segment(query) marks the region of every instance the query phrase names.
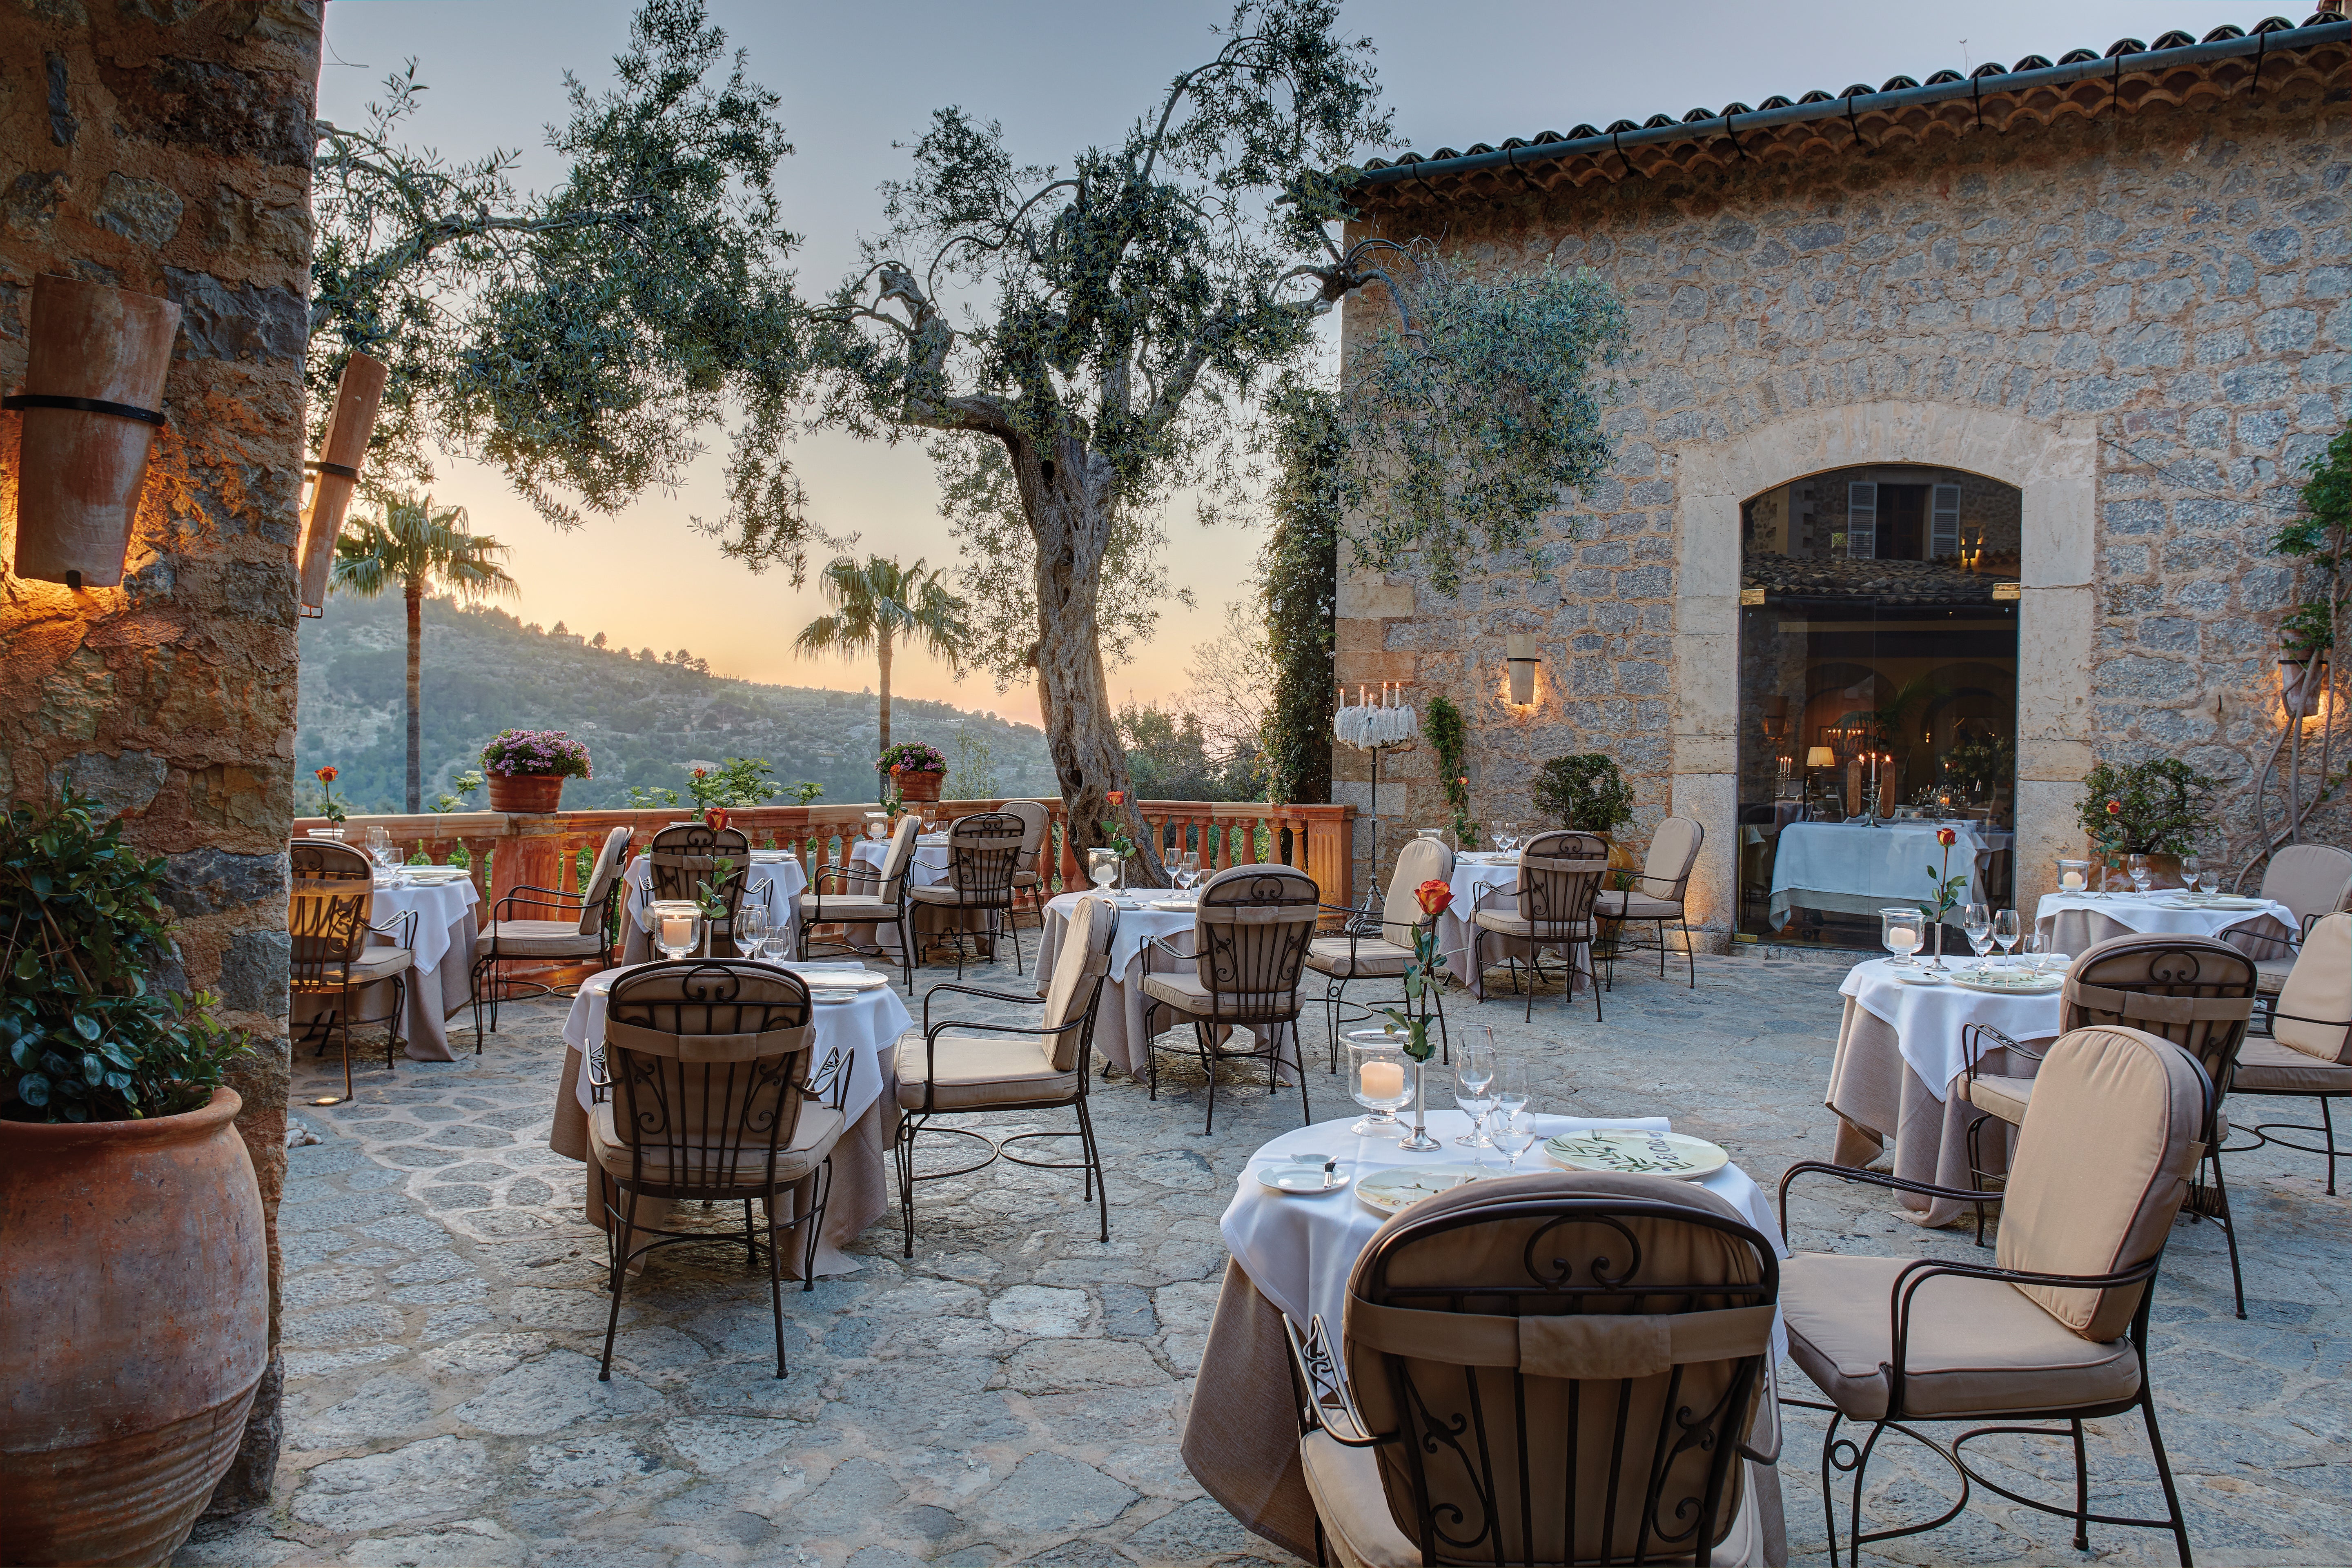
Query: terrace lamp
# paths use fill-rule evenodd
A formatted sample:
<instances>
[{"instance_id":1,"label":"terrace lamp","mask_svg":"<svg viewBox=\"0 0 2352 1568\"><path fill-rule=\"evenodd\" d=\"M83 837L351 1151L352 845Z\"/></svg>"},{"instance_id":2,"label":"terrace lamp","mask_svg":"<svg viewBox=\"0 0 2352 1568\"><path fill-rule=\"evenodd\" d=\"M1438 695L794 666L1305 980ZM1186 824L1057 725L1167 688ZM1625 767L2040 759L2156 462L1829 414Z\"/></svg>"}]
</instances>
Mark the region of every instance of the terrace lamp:
<instances>
[{"instance_id":1,"label":"terrace lamp","mask_svg":"<svg viewBox=\"0 0 2352 1568\"><path fill-rule=\"evenodd\" d=\"M1537 637L1525 634L1513 634L1507 637L1509 700L1516 705L1530 705L1535 701L1534 682L1540 658Z\"/></svg>"}]
</instances>

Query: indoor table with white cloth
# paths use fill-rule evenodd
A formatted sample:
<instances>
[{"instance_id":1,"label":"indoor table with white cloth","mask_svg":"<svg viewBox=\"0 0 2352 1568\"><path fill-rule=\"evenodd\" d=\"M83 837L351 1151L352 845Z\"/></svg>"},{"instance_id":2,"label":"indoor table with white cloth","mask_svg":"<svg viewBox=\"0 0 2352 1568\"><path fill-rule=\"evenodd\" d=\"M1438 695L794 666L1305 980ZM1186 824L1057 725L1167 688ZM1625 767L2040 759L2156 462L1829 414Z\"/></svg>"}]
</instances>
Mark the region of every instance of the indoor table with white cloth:
<instances>
[{"instance_id":1,"label":"indoor table with white cloth","mask_svg":"<svg viewBox=\"0 0 2352 1568\"><path fill-rule=\"evenodd\" d=\"M1470 1118L1458 1109L1426 1111L1426 1129L1444 1147L1425 1153L1403 1150L1396 1135L1359 1137L1348 1118L1286 1132L1254 1152L1219 1225L1231 1255L1186 1417L1181 1449L1188 1467L1206 1491L1247 1528L1310 1562L1317 1559L1317 1514L1299 1464L1298 1409L1285 1320L1303 1330L1318 1314L1336 1341L1342 1326L1349 1276L1363 1249L1390 1217L1357 1197L1363 1178L1401 1167L1486 1164L1488 1177L1507 1175L1507 1160L1495 1150L1469 1150L1454 1141L1469 1132ZM1769 1196L1734 1163L1696 1183L1722 1198L1786 1258ZM1260 1169L1297 1164L1297 1155L1307 1153L1339 1160L1349 1180L1329 1192L1276 1193L1256 1179ZM1767 1537L1767 1562L1786 1563L1777 1468L1748 1460ZM1601 1130L1671 1131L1664 1117L1617 1119L1538 1115L1539 1137ZM1769 1386L1759 1405L1754 1447L1767 1453L1777 1450L1777 1410ZM1559 1172L1539 1142L1517 1162L1519 1176ZM1771 1362L1786 1352L1785 1330L1775 1321Z\"/></svg>"},{"instance_id":2,"label":"indoor table with white cloth","mask_svg":"<svg viewBox=\"0 0 2352 1568\"><path fill-rule=\"evenodd\" d=\"M1493 895L1486 908L1515 910L1519 862L1517 852L1458 852L1449 886L1454 900L1437 920L1439 944L1448 974L1467 987L1475 999L1485 1000L1485 975L1472 957L1475 929L1472 922L1482 898ZM1587 986L1592 963L1589 943L1575 943L1570 957L1570 995ZM1514 940L1488 932L1481 951L1488 963L1500 961Z\"/></svg>"},{"instance_id":3,"label":"indoor table with white cloth","mask_svg":"<svg viewBox=\"0 0 2352 1568\"><path fill-rule=\"evenodd\" d=\"M1150 1003L1142 984L1145 973L1176 972L1181 965L1165 949L1150 944L1156 938L1188 950L1196 926L1196 905L1169 889L1140 889L1111 897L1118 908L1118 921L1092 1038L1094 1050L1108 1062L1139 1080L1148 1075L1150 1037L1145 1031L1144 1013ZM1037 995L1046 995L1072 913L1081 898L1108 896L1092 891L1061 893L1045 903L1035 971ZM1245 1025L1227 1027L1225 1037L1242 1037L1244 1049L1252 1032ZM1160 1014L1162 1028L1169 1026L1169 1014Z\"/></svg>"},{"instance_id":4,"label":"indoor table with white cloth","mask_svg":"<svg viewBox=\"0 0 2352 1568\"><path fill-rule=\"evenodd\" d=\"M1946 865L1946 848L1935 837L1939 829L1951 828L1957 837L1948 857L1954 874L1966 873L1969 880L1956 907L1986 900L1986 888L1998 884L1993 858L2014 852L2015 834L1969 821L1884 820L1835 823L1801 822L1788 824L1778 835L1768 907L1769 922L1776 929L1787 924L1793 909L1874 917L1882 906L1917 902L1930 894L1937 868Z\"/></svg>"},{"instance_id":5,"label":"indoor table with white cloth","mask_svg":"<svg viewBox=\"0 0 2352 1568\"><path fill-rule=\"evenodd\" d=\"M745 900L761 909L770 921L784 921L793 934L788 952L799 953L801 897L809 880L798 858L786 849L751 849L745 874ZM647 855L634 857L624 872L621 963L641 963L656 957L648 929L651 864ZM736 957L732 949L711 956Z\"/></svg>"},{"instance_id":6,"label":"indoor table with white cloth","mask_svg":"<svg viewBox=\"0 0 2352 1568\"><path fill-rule=\"evenodd\" d=\"M1824 1102L1838 1117L1832 1161L1857 1168L1874 1163L1889 1140L1895 1143L1894 1175L1908 1180L1963 1190L1971 1186L1966 1131L1979 1114L1956 1081L1964 1077L1963 1032L1970 1024L1986 1025L2024 1046L2038 1048L2058 1037L2062 1005L2056 977L2039 994L2005 994L1970 989L1948 980L1930 984L1906 983L1903 975L1925 979L1922 967L1900 968L1883 959L1854 964L1840 988L1846 1001ZM1971 1211L1958 1201L1899 1193L1907 1217L1923 1226L1944 1226ZM2030 1079L2039 1064L1995 1046L1979 1062L1981 1071ZM2006 1171L2010 1129L2001 1122L1999 1135L1983 1138L1980 1156L1989 1173Z\"/></svg>"},{"instance_id":7,"label":"indoor table with white cloth","mask_svg":"<svg viewBox=\"0 0 2352 1568\"><path fill-rule=\"evenodd\" d=\"M414 1060L455 1060L448 1043L446 1020L470 1001L471 967L481 898L469 875L460 868L418 867L391 874L376 871L367 919L377 930L369 939L370 947L397 945L398 938L381 928L394 927L404 913L415 913L412 970L407 973L402 1030L405 1054ZM332 997L299 995L293 998L291 1026L297 1040L310 1023L336 1005ZM390 1011L390 980L362 989L354 999L353 1014L362 1017L381 1016Z\"/></svg>"},{"instance_id":8,"label":"indoor table with white cloth","mask_svg":"<svg viewBox=\"0 0 2352 1568\"><path fill-rule=\"evenodd\" d=\"M889 1161L899 1120L894 1048L915 1022L897 992L886 984L856 991L843 1002L816 1004L812 1016L814 1046L810 1074L813 1082L826 1081L829 1071L847 1072L841 1105L845 1127L832 1154L832 1182L814 1270L818 1275L855 1272L861 1265L838 1250L896 1206ZM548 1146L555 1152L584 1163L589 1161L588 1121L598 1109L593 1080L603 1077L605 1014L611 985L628 967L603 971L582 983L562 1029L566 1048ZM821 993L827 974L872 973L854 962L785 965ZM604 1229L606 1193L599 1172L590 1172L585 1209L590 1222ZM651 1225L662 1225L663 1200L644 1199L638 1211ZM799 1278L798 1248L793 1248L782 1264L788 1277Z\"/></svg>"},{"instance_id":9,"label":"indoor table with white cloth","mask_svg":"<svg viewBox=\"0 0 2352 1568\"><path fill-rule=\"evenodd\" d=\"M2286 952L2299 936L2294 912L2282 902L2260 898L2211 896L2164 889L2139 892L2059 892L2043 895L2036 908L2034 929L2049 952L2080 953L2100 941L2137 932L2200 936L2226 942L2258 959Z\"/></svg>"}]
</instances>

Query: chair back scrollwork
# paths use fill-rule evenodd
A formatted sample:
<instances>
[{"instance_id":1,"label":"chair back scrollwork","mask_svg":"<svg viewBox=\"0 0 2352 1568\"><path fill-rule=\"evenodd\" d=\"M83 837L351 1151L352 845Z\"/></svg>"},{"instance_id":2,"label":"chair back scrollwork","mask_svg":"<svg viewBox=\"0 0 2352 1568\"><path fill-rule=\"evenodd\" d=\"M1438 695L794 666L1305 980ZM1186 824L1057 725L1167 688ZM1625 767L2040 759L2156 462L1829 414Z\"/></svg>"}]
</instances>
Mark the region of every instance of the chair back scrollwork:
<instances>
[{"instance_id":1,"label":"chair back scrollwork","mask_svg":"<svg viewBox=\"0 0 2352 1568\"><path fill-rule=\"evenodd\" d=\"M1518 874L1518 915L1529 924L1528 937L1537 942L1580 941L1588 938L1592 908L1608 866L1608 844L1595 836L1580 832L1559 831L1538 835L1523 849Z\"/></svg>"},{"instance_id":2,"label":"chair back scrollwork","mask_svg":"<svg viewBox=\"0 0 2352 1568\"><path fill-rule=\"evenodd\" d=\"M1297 988L1319 915L1319 889L1309 876L1286 865L1251 865L1221 870L1203 888L1197 906L1195 958L1198 978L1213 1001L1215 1017L1238 1021L1275 1022L1294 1019L1298 1009Z\"/></svg>"}]
</instances>

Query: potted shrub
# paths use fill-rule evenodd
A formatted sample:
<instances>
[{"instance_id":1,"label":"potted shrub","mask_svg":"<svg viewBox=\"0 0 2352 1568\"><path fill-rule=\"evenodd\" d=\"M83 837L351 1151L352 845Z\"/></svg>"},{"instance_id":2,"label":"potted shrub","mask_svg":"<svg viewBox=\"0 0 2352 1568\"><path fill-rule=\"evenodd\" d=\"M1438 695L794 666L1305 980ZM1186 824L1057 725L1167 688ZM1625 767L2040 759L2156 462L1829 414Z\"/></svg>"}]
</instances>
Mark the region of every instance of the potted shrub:
<instances>
[{"instance_id":1,"label":"potted shrub","mask_svg":"<svg viewBox=\"0 0 2352 1568\"><path fill-rule=\"evenodd\" d=\"M176 963L160 892L164 865L121 842L120 820L96 821L93 802L68 790L56 805L11 807L0 833L0 1468L9 1479L0 1525L10 1563L162 1563L173 1555L234 1458L268 1358L268 1245L254 1165L232 1122L242 1103L222 1079L249 1043L212 1020L210 996L175 997L157 983Z\"/></svg>"},{"instance_id":2,"label":"potted shrub","mask_svg":"<svg viewBox=\"0 0 2352 1568\"><path fill-rule=\"evenodd\" d=\"M945 756L936 748L919 742L901 742L889 747L877 761L877 769L888 772L898 797L904 802L932 803L940 800L948 765Z\"/></svg>"},{"instance_id":3,"label":"potted shrub","mask_svg":"<svg viewBox=\"0 0 2352 1568\"><path fill-rule=\"evenodd\" d=\"M1538 811L1557 820L1561 828L1590 833L1608 838L1615 829L1633 819L1633 794L1614 762L1598 752L1550 758L1538 772L1530 795Z\"/></svg>"},{"instance_id":4,"label":"potted shrub","mask_svg":"<svg viewBox=\"0 0 2352 1568\"><path fill-rule=\"evenodd\" d=\"M568 738L566 732L509 729L499 733L483 749L482 759L491 810L513 813L552 813L560 808L562 781L567 777L593 778L589 752L583 743Z\"/></svg>"},{"instance_id":5,"label":"potted shrub","mask_svg":"<svg viewBox=\"0 0 2352 1568\"><path fill-rule=\"evenodd\" d=\"M2099 763L2084 778L2077 816L2089 838L2093 858L2116 868L2132 853L2148 856L2155 885L2178 886L2180 882L2179 859L2213 824L2211 795L2217 782L2175 759L2160 758L2130 764Z\"/></svg>"}]
</instances>

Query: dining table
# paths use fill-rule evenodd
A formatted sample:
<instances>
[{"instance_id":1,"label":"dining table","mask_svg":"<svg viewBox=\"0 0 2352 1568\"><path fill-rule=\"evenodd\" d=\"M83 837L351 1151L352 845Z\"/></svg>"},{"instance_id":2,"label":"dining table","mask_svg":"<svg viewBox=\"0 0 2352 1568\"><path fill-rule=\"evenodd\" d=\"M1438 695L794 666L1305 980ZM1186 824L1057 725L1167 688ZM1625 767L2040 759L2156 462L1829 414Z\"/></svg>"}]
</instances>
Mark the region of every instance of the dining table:
<instances>
[{"instance_id":1,"label":"dining table","mask_svg":"<svg viewBox=\"0 0 2352 1568\"><path fill-rule=\"evenodd\" d=\"M1930 984L1925 968L1876 958L1853 965L1841 985L1843 1011L1824 1101L1838 1120L1831 1159L1843 1166L1869 1166L1894 1144L1893 1173L1903 1179L1964 1190L1972 1184L1966 1133L1981 1113L1964 1095L1964 1032L1971 1024L1985 1025L2036 1050L2059 1035L2063 996L2056 985L2031 994L1984 991L1945 978ZM1898 1192L1905 1216L1924 1226L1943 1226L1973 1212L1971 1205ZM2039 1061L1996 1046L1985 1053L1979 1066L1990 1074L2031 1079ZM1982 1138L1979 1157L1988 1174L2005 1172L2010 1148L2009 1124L1996 1121L2001 1136ZM1994 973L2015 973L2021 965L1995 963ZM1951 975L1963 976L1971 969L1949 964Z\"/></svg>"},{"instance_id":2,"label":"dining table","mask_svg":"<svg viewBox=\"0 0 2352 1568\"><path fill-rule=\"evenodd\" d=\"M1519 867L1518 852L1458 852L1448 885L1454 900L1437 920L1440 953L1445 958L1447 973L1465 985L1475 998L1482 1002L1486 996L1484 970L1472 960L1475 933L1474 916L1485 898L1486 908L1514 910ZM1589 942L1572 946L1570 994L1579 994L1590 984L1592 959ZM1482 950L1491 962L1504 953L1504 940L1490 933Z\"/></svg>"},{"instance_id":3,"label":"dining table","mask_svg":"<svg viewBox=\"0 0 2352 1568\"><path fill-rule=\"evenodd\" d=\"M1317 1560L1316 1513L1298 1462L1298 1416L1286 1323L1304 1331L1317 1315L1336 1337L1344 1321L1347 1282L1360 1255L1391 1217L1357 1199L1357 1184L1377 1172L1410 1166L1483 1164L1492 1177L1557 1170L1537 1144L1512 1167L1497 1151L1473 1151L1456 1142L1473 1125L1466 1112L1449 1109L1426 1111L1425 1127L1443 1147L1425 1153L1403 1150L1396 1136L1357 1136L1352 1118L1322 1122L1282 1134L1251 1154L1219 1225L1230 1255L1185 1419L1181 1452L1202 1488L1246 1528L1308 1561ZM1733 1161L1697 1183L1724 1199L1784 1258L1788 1256L1769 1194ZM1341 1162L1349 1183L1330 1192L1291 1194L1270 1191L1255 1173L1308 1152ZM1604 1130L1670 1131L1666 1117L1605 1118L1537 1114L1540 1136ZM1784 1541L1777 1467L1750 1458L1750 1474L1769 1545ZM1767 1454L1778 1453L1778 1406L1768 1385L1748 1446ZM1776 1319L1770 1360L1775 1365L1786 1351L1785 1328ZM1785 1551L1768 1551L1767 1562L1786 1563Z\"/></svg>"},{"instance_id":4,"label":"dining table","mask_svg":"<svg viewBox=\"0 0 2352 1568\"><path fill-rule=\"evenodd\" d=\"M405 1055L415 1060L454 1061L446 1020L468 1005L480 895L468 875L447 876L436 868L422 878L408 870L374 872L367 921L376 930L368 940L371 947L398 945L397 931L385 931L405 914L414 914L411 969L405 978L401 1026ZM341 1004L331 996L297 994L292 1000L291 1030L299 1039L307 1026ZM363 987L352 1002L352 1016L375 1018L390 1012L391 981Z\"/></svg>"},{"instance_id":5,"label":"dining table","mask_svg":"<svg viewBox=\"0 0 2352 1568\"><path fill-rule=\"evenodd\" d=\"M1083 897L1109 897L1119 914L1093 1034L1093 1050L1108 1064L1139 1079L1149 1073L1150 1036L1146 1033L1145 1012L1150 1001L1143 990L1144 974L1179 970L1182 963L1163 948L1152 944L1156 938L1187 950L1196 925L1197 904L1170 890L1145 889L1116 893L1066 892L1046 901L1034 973L1036 994L1045 996L1061 957L1071 916ZM1255 1033L1244 1025L1221 1030L1221 1040L1237 1049L1251 1048ZM1292 1047L1283 1064L1285 1073L1297 1058L1297 1030L1287 1030ZM1161 1030L1171 1026L1172 1017L1163 1010L1158 1018Z\"/></svg>"},{"instance_id":6,"label":"dining table","mask_svg":"<svg viewBox=\"0 0 2352 1568\"><path fill-rule=\"evenodd\" d=\"M751 849L745 875L745 898L755 902L771 921L784 920L793 934L788 952L796 956L800 952L801 902L808 879L799 859L787 849ZM649 857L641 854L631 860L623 874L622 963L646 963L655 956L648 928L651 890Z\"/></svg>"},{"instance_id":7,"label":"dining table","mask_svg":"<svg viewBox=\"0 0 2352 1568\"><path fill-rule=\"evenodd\" d=\"M894 1207L889 1160L899 1122L894 1047L915 1023L904 1002L891 986L858 990L846 1001L815 1005L812 1084L831 1086L835 1073L846 1073L840 1101L845 1125L832 1156L832 1181L814 1269L817 1276L856 1272L861 1263L839 1250ZM604 1077L604 1026L612 984L635 965L601 971L582 983L563 1026L565 1057L556 1094L549 1147L556 1153L585 1163L589 1157L587 1125L597 1103L594 1079ZM586 1184L586 1218L601 1229L606 1227L605 1201L612 1189L598 1172ZM865 970L863 963L848 963L785 964L818 987L827 973ZM640 1200L639 1214L660 1225L661 1200ZM799 1248L792 1247L782 1264L787 1276L799 1279Z\"/></svg>"},{"instance_id":8,"label":"dining table","mask_svg":"<svg viewBox=\"0 0 2352 1568\"><path fill-rule=\"evenodd\" d=\"M2036 906L2034 928L2050 951L2080 953L2097 942L2134 932L2200 936L2228 942L2256 959L2283 955L2299 937L2293 909L2275 900L2258 898L2210 898L2172 889L2105 893L2062 892L2044 894Z\"/></svg>"},{"instance_id":9,"label":"dining table","mask_svg":"<svg viewBox=\"0 0 2352 1568\"><path fill-rule=\"evenodd\" d=\"M910 859L908 879L910 887L936 886L950 879L953 852L946 832L918 835ZM887 838L857 839L852 846L849 859L851 872L846 891L871 896L878 889L880 872L889 848ZM857 926L850 929L849 940L858 950L884 954L893 962L899 962L898 934L896 927ZM909 911L919 936L939 931L954 910L910 903Z\"/></svg>"},{"instance_id":10,"label":"dining table","mask_svg":"<svg viewBox=\"0 0 2352 1568\"><path fill-rule=\"evenodd\" d=\"M1789 823L1775 840L1768 907L1769 921L1777 930L1799 909L1872 917L1882 906L1916 903L1928 890L1948 857L1936 834L1948 827L1956 836L1948 858L1954 875L1967 875L1966 891L1957 904L1984 901L1986 888L1996 884L1994 857L2014 851L2015 834L1975 821L1919 819Z\"/></svg>"}]
</instances>

